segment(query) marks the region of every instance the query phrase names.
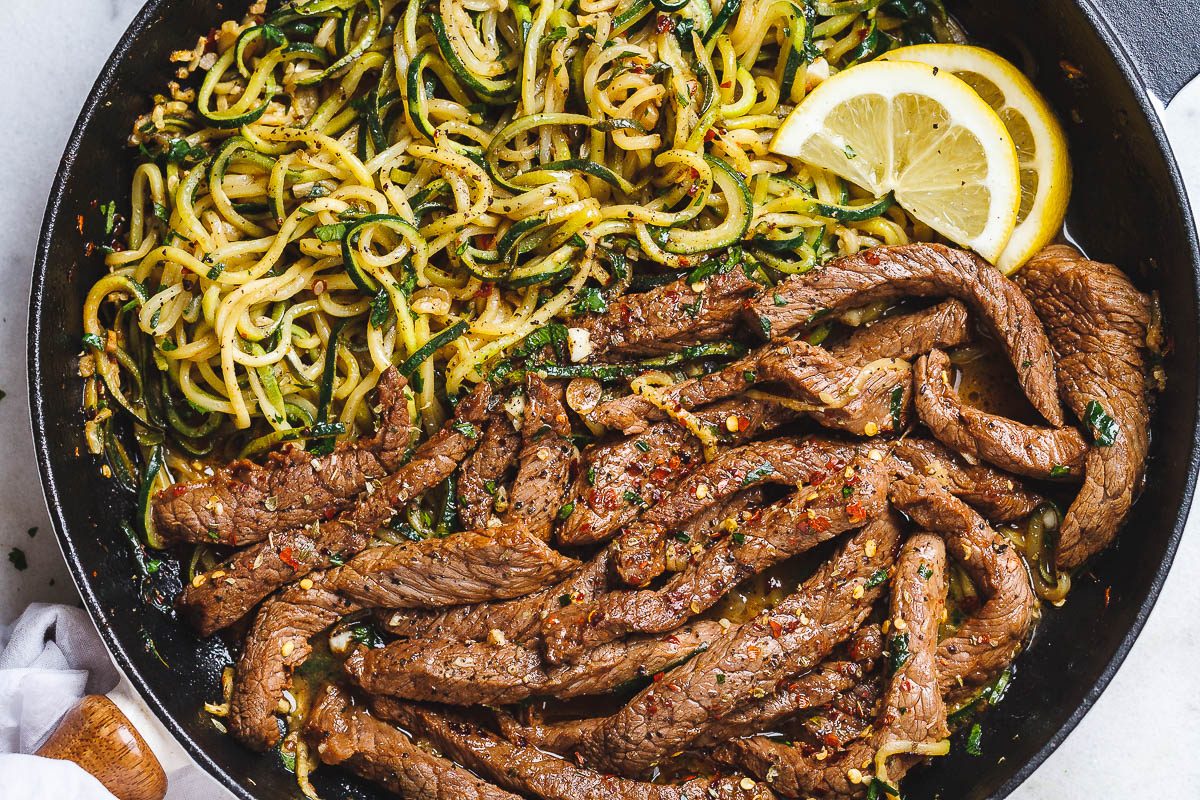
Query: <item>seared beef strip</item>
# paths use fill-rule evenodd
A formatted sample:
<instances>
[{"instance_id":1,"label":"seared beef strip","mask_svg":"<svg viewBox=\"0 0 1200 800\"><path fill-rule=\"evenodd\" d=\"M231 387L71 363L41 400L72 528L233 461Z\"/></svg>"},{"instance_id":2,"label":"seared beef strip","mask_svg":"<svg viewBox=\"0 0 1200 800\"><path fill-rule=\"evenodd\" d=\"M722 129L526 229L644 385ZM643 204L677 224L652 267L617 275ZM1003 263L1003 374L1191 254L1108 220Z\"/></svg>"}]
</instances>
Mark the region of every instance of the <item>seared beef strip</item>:
<instances>
[{"instance_id":1,"label":"seared beef strip","mask_svg":"<svg viewBox=\"0 0 1200 800\"><path fill-rule=\"evenodd\" d=\"M883 638L877 625L866 625L854 633L847 645L846 660L827 660L809 672L784 683L773 694L751 702L727 715L710 727L706 735L693 744L698 748L714 747L734 739L773 729L779 722L803 712L836 703L862 683L866 674L874 670L883 652Z\"/></svg>"},{"instance_id":2,"label":"seared beef strip","mask_svg":"<svg viewBox=\"0 0 1200 800\"><path fill-rule=\"evenodd\" d=\"M1063 420L1049 342L1029 302L1012 281L974 254L938 245L923 243L876 248L834 260L803 275L792 276L767 292L762 292L746 305L749 321L768 338L782 337L808 327L824 316L873 302L908 296L955 297L968 304L1004 347L1025 392L1035 408L1054 426L1062 426Z\"/></svg>"},{"instance_id":3,"label":"seared beef strip","mask_svg":"<svg viewBox=\"0 0 1200 800\"><path fill-rule=\"evenodd\" d=\"M266 750L278 743L280 732L276 716L285 691L290 689L292 672L308 658L312 651L310 638L332 625L343 616L357 611L358 605L330 589L327 573L314 573L307 588L300 584L288 587L262 604L244 641L243 650L236 667L228 722L231 733L242 743L258 752Z\"/></svg>"},{"instance_id":4,"label":"seared beef strip","mask_svg":"<svg viewBox=\"0 0 1200 800\"><path fill-rule=\"evenodd\" d=\"M705 611L742 581L846 531L856 529L882 513L886 507L887 476L881 462L873 462L863 456L815 486L802 487L788 501L766 510L745 523L736 533L717 542L691 565L657 590L610 592L589 603L571 605L552 615L543 625L546 659L554 664L572 662L594 647L632 632L657 633L674 629L691 616Z\"/></svg>"},{"instance_id":5,"label":"seared beef strip","mask_svg":"<svg viewBox=\"0 0 1200 800\"><path fill-rule=\"evenodd\" d=\"M854 445L816 438L803 440L781 437L723 451L713 461L703 464L680 481L672 492L642 515L638 523L624 530L618 540L619 544L615 562L616 571L626 583L632 586L643 586L665 571L666 540L687 522L707 509L721 508L732 496L752 486L779 484L794 486L799 483L815 484L851 459L857 451Z\"/></svg>"},{"instance_id":6,"label":"seared beef strip","mask_svg":"<svg viewBox=\"0 0 1200 800\"><path fill-rule=\"evenodd\" d=\"M798 339L771 343L716 372L657 391L659 402L675 409L690 410L741 394L752 388L783 387L789 401L798 404L820 424L861 434L897 429L900 422L896 417L908 408L909 368L908 363L887 358L872 365L850 366L841 363L826 350ZM627 434L642 433L653 422L667 416L660 407L642 395L632 394L608 401L589 414L589 421L620 430ZM896 402L896 414L892 413L892 392L898 389L904 396Z\"/></svg>"},{"instance_id":7,"label":"seared beef strip","mask_svg":"<svg viewBox=\"0 0 1200 800\"><path fill-rule=\"evenodd\" d=\"M606 589L611 555L610 548L602 551L580 569L557 585L520 598L505 601L458 606L438 611L409 609L383 613L379 620L389 632L401 637L417 639L424 637L459 641L486 640L497 630L511 642L524 643L536 637L545 618L565 604L587 601Z\"/></svg>"},{"instance_id":8,"label":"seared beef strip","mask_svg":"<svg viewBox=\"0 0 1200 800\"><path fill-rule=\"evenodd\" d=\"M456 705L507 705L541 695L565 698L609 692L632 680L649 677L685 659L720 636L723 630L717 622L700 622L658 637L636 637L595 647L571 666L553 667L545 663L538 650L499 639L495 641L419 640L393 642L383 649L357 649L346 662L344 667L358 685L373 696L381 694Z\"/></svg>"},{"instance_id":9,"label":"seared beef strip","mask_svg":"<svg viewBox=\"0 0 1200 800\"><path fill-rule=\"evenodd\" d=\"M521 800L518 796L486 782L467 770L419 746L399 730L369 714L365 708L355 705L343 690L329 684L321 690L306 723L306 735L323 763L343 765L364 778L374 781L406 800Z\"/></svg>"},{"instance_id":10,"label":"seared beef strip","mask_svg":"<svg viewBox=\"0 0 1200 800\"><path fill-rule=\"evenodd\" d=\"M353 507L332 521L315 523L307 528L275 533L268 540L239 551L229 560L214 570L196 575L177 601L181 613L205 637L242 618L262 599L281 586L315 570L330 566L333 560L349 558L366 547L374 530L387 523L402 505L446 479L477 444L478 426L486 419L492 399L491 387L482 382L457 408L455 418L418 448L411 461L378 483L371 483Z\"/></svg>"},{"instance_id":11,"label":"seared beef strip","mask_svg":"<svg viewBox=\"0 0 1200 800\"><path fill-rule=\"evenodd\" d=\"M1126 517L1143 477L1149 444L1149 416L1145 357L1152 302L1134 288L1125 275L1113 266L1088 260L1071 247L1054 245L1033 258L1017 277L1046 327L1056 354L1063 398L1070 410L1091 429L1095 443L1085 461L1083 486L1062 521L1056 557L1059 568L1074 569L1111 543Z\"/></svg>"},{"instance_id":12,"label":"seared beef strip","mask_svg":"<svg viewBox=\"0 0 1200 800\"><path fill-rule=\"evenodd\" d=\"M379 379L378 404L381 410L376 435L340 445L329 455L317 456L291 446L271 454L263 465L244 459L218 469L214 477L199 483L173 485L159 492L152 500L154 520L158 530L167 541L230 545L248 545L262 540L272 533L305 526L345 509L364 491L368 482L378 480L400 467L412 447L413 433L404 396L405 381L394 368L387 371Z\"/></svg>"},{"instance_id":13,"label":"seared beef strip","mask_svg":"<svg viewBox=\"0 0 1200 800\"><path fill-rule=\"evenodd\" d=\"M558 531L558 540L566 545L585 545L606 541L619 529L638 518L643 510L658 503L683 477L702 461L701 441L675 422L661 422L652 426L644 433L615 442L591 447L584 453L584 466L572 489L573 511ZM730 445L744 443L793 419L795 414L770 403L751 400L733 400L711 406L697 413L701 422L723 433L723 443ZM738 431L728 432L729 417L736 419Z\"/></svg>"},{"instance_id":14,"label":"seared beef strip","mask_svg":"<svg viewBox=\"0 0 1200 800\"><path fill-rule=\"evenodd\" d=\"M485 527L491 517L496 498L497 491L511 467L516 464L521 438L506 413L495 413L485 428L478 448L464 463L460 471L458 483L459 522L465 530L475 530Z\"/></svg>"},{"instance_id":15,"label":"seared beef strip","mask_svg":"<svg viewBox=\"0 0 1200 800\"><path fill-rule=\"evenodd\" d=\"M748 277L743 269L736 267L703 281L698 293L685 278L640 294L627 295L609 303L606 312L576 318L570 325L588 331L593 356L611 358L644 355L656 355L677 351L683 347L711 341L732 333L738 324L738 313L743 303L760 285Z\"/></svg>"},{"instance_id":16,"label":"seared beef strip","mask_svg":"<svg viewBox=\"0 0 1200 800\"><path fill-rule=\"evenodd\" d=\"M895 358L911 360L934 349L947 349L966 344L971 338L969 311L963 303L955 299L949 299L924 310L886 317L856 330L843 341L829 348L832 355L844 364L858 366L883 358Z\"/></svg>"},{"instance_id":17,"label":"seared beef strip","mask_svg":"<svg viewBox=\"0 0 1200 800\"><path fill-rule=\"evenodd\" d=\"M1074 427L1055 428L1030 426L962 404L950 381L950 360L943 351L934 350L917 360L914 371L916 390L916 407L921 420L938 440L961 453L986 462L1006 471L1039 479L1062 479L1080 475L1088 444Z\"/></svg>"},{"instance_id":18,"label":"seared beef strip","mask_svg":"<svg viewBox=\"0 0 1200 800\"><path fill-rule=\"evenodd\" d=\"M749 781L745 787L741 778L695 778L680 784L659 784L639 782L587 770L532 747L515 745L481 728L458 712L439 710L387 698L372 700L372 709L382 717L411 730L418 730L441 751L480 774L515 792L541 800L769 800L774 796L765 786Z\"/></svg>"},{"instance_id":19,"label":"seared beef strip","mask_svg":"<svg viewBox=\"0 0 1200 800\"><path fill-rule=\"evenodd\" d=\"M961 687L987 683L1008 665L1025 642L1036 616L1038 604L1025 563L1013 546L964 503L947 493L933 480L914 475L892 484L891 501L919 525L943 536L950 553L962 564L986 603L938 646L938 673L944 693L958 694Z\"/></svg>"},{"instance_id":20,"label":"seared beef strip","mask_svg":"<svg viewBox=\"0 0 1200 800\"><path fill-rule=\"evenodd\" d=\"M795 592L771 610L735 628L706 651L667 673L664 678L638 694L614 715L588 724L570 723L546 727L553 746L575 749L588 764L627 775L636 775L691 746L727 715L752 699L774 693L785 681L815 666L861 625L882 590L870 580L877 571L889 569L894 559L900 532L898 520L889 514L856 533Z\"/></svg>"},{"instance_id":21,"label":"seared beef strip","mask_svg":"<svg viewBox=\"0 0 1200 800\"><path fill-rule=\"evenodd\" d=\"M564 504L569 486L575 451L571 438L571 424L564 406L562 386L549 384L531 373L528 378L525 414L522 426L522 445L519 458L519 469L509 497L509 508L504 517L508 521L524 522L531 532L547 541L550 537L554 522Z\"/></svg>"},{"instance_id":22,"label":"seared beef strip","mask_svg":"<svg viewBox=\"0 0 1200 800\"><path fill-rule=\"evenodd\" d=\"M366 549L343 566L331 571L330 580L337 590L369 607L398 608L426 608L522 597L554 584L578 568L579 562L559 554L519 524L505 524L495 528L457 533L444 537Z\"/></svg>"},{"instance_id":23,"label":"seared beef strip","mask_svg":"<svg viewBox=\"0 0 1200 800\"><path fill-rule=\"evenodd\" d=\"M877 731L867 739L856 740L847 750L831 758L808 755L800 748L760 736L732 742L719 751L717 758L737 764L765 780L785 797L862 797L872 776L894 787L918 758L905 754L883 760L884 774L877 773L876 754L881 749L898 742L932 743L947 737L946 712L936 670L937 632L946 602L945 549L941 539L931 534L917 534L906 541L897 562L891 595L891 634L887 643L892 670ZM867 778L855 780L851 768Z\"/></svg>"},{"instance_id":24,"label":"seared beef strip","mask_svg":"<svg viewBox=\"0 0 1200 800\"><path fill-rule=\"evenodd\" d=\"M958 455L936 441L917 438L906 438L893 443L892 454L903 475L907 473L907 468L922 476L933 478L947 491L977 509L986 517L997 522L1014 522L1025 519L1045 500L1012 477L989 466L969 464Z\"/></svg>"}]
</instances>

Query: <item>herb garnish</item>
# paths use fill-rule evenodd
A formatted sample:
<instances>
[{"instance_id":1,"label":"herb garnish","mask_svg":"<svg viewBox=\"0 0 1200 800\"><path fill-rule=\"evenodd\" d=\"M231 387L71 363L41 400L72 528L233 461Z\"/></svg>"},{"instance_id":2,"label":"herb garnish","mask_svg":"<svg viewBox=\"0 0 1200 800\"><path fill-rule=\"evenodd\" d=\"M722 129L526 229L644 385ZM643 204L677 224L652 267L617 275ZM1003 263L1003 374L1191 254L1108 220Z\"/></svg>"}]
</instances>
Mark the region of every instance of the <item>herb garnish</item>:
<instances>
[{"instance_id":1,"label":"herb garnish","mask_svg":"<svg viewBox=\"0 0 1200 800\"><path fill-rule=\"evenodd\" d=\"M1094 440L1097 445L1106 447L1114 444L1119 433L1119 429L1115 421L1096 400L1091 400L1085 408L1085 421L1092 434Z\"/></svg>"}]
</instances>

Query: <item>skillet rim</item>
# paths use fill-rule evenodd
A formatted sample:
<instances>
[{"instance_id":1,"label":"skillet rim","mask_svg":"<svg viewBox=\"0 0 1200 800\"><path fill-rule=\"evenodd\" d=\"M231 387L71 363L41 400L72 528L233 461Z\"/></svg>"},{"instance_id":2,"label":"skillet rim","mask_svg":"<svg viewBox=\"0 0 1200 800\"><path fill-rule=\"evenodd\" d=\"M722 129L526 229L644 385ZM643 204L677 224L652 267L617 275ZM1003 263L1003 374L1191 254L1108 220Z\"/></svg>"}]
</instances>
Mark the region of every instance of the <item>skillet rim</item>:
<instances>
[{"instance_id":1,"label":"skillet rim","mask_svg":"<svg viewBox=\"0 0 1200 800\"><path fill-rule=\"evenodd\" d=\"M52 241L57 230L65 193L80 151L81 140L111 88L115 74L130 54L132 40L152 26L159 11L177 0L148 0L122 35L97 78L72 129L52 185L39 236L30 291L28 327L27 372L30 418L41 487L58 544L87 612L122 675L136 688L139 696L192 759L240 800L258 800L235 777L218 765L157 698L108 621L67 528L52 464L43 399L43 333L42 314ZM1200 422L1192 432L1187 475L1163 558L1155 571L1146 596L1115 651L1083 699L1064 722L988 799L1002 800L1033 774L1072 732L1097 701L1125 661L1158 600L1182 539L1200 471ZM1200 307L1200 250L1195 219L1174 153L1166 137L1156 100L1119 37L1092 0L1066 0L1077 5L1104 44L1126 83L1134 90L1136 105L1147 122L1180 209L1192 267L1192 293ZM1198 420L1200 416L1200 371L1190 386Z\"/></svg>"}]
</instances>

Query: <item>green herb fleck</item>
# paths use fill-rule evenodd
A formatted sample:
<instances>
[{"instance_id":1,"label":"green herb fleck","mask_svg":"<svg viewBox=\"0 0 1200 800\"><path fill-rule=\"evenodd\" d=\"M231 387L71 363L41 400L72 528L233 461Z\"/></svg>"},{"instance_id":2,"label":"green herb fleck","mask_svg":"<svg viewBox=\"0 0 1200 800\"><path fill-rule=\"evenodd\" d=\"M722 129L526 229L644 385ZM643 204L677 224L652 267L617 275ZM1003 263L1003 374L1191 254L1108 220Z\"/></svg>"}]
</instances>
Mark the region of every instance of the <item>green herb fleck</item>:
<instances>
[{"instance_id":1,"label":"green herb fleck","mask_svg":"<svg viewBox=\"0 0 1200 800\"><path fill-rule=\"evenodd\" d=\"M752 484L762 480L776 472L772 464L768 463L764 463L749 471L743 480L740 488L744 488Z\"/></svg>"},{"instance_id":2,"label":"green herb fleck","mask_svg":"<svg viewBox=\"0 0 1200 800\"><path fill-rule=\"evenodd\" d=\"M19 572L27 569L28 565L26 554L22 549L13 547L8 554L8 559Z\"/></svg>"},{"instance_id":3,"label":"green herb fleck","mask_svg":"<svg viewBox=\"0 0 1200 800\"><path fill-rule=\"evenodd\" d=\"M572 604L572 600L571 595L565 593L559 596L558 600L560 607L566 607Z\"/></svg>"},{"instance_id":4,"label":"green herb fleck","mask_svg":"<svg viewBox=\"0 0 1200 800\"><path fill-rule=\"evenodd\" d=\"M909 634L907 632L891 636L889 643L890 657L890 666L893 674L897 671L909 660L911 653L909 647Z\"/></svg>"},{"instance_id":5,"label":"green herb fleck","mask_svg":"<svg viewBox=\"0 0 1200 800\"><path fill-rule=\"evenodd\" d=\"M158 203L153 203L153 212L154 216L166 222L169 218L167 209L165 205Z\"/></svg>"},{"instance_id":6,"label":"green herb fleck","mask_svg":"<svg viewBox=\"0 0 1200 800\"><path fill-rule=\"evenodd\" d=\"M1108 415L1098 401L1092 399L1085 408L1085 421L1092 433L1096 445L1107 447L1114 444L1119 433L1119 429L1114 419Z\"/></svg>"},{"instance_id":7,"label":"green herb fleck","mask_svg":"<svg viewBox=\"0 0 1200 800\"><path fill-rule=\"evenodd\" d=\"M372 328L380 329L386 324L390 311L390 298L385 288L381 288L377 295L371 300L370 309L369 323Z\"/></svg>"},{"instance_id":8,"label":"green herb fleck","mask_svg":"<svg viewBox=\"0 0 1200 800\"><path fill-rule=\"evenodd\" d=\"M928 565L922 562L918 568L917 573L922 580L928 580L932 575L932 571Z\"/></svg>"},{"instance_id":9,"label":"green herb fleck","mask_svg":"<svg viewBox=\"0 0 1200 800\"><path fill-rule=\"evenodd\" d=\"M366 623L355 624L351 629L351 638L355 641L364 644L373 649L384 647L384 640L380 633L376 630L374 626Z\"/></svg>"},{"instance_id":10,"label":"green herb fleck","mask_svg":"<svg viewBox=\"0 0 1200 800\"><path fill-rule=\"evenodd\" d=\"M848 144L844 146L843 151L847 159L854 159L858 155L854 149L851 145Z\"/></svg>"},{"instance_id":11,"label":"green herb fleck","mask_svg":"<svg viewBox=\"0 0 1200 800\"><path fill-rule=\"evenodd\" d=\"M982 736L982 728L980 723L974 723L970 729L967 737L965 749L969 755L977 757L982 754L981 744Z\"/></svg>"},{"instance_id":12,"label":"green herb fleck","mask_svg":"<svg viewBox=\"0 0 1200 800\"><path fill-rule=\"evenodd\" d=\"M600 290L594 287L586 287L580 291L577 301L574 305L574 309L577 314L592 313L602 313L608 309L607 301Z\"/></svg>"},{"instance_id":13,"label":"green herb fleck","mask_svg":"<svg viewBox=\"0 0 1200 800\"><path fill-rule=\"evenodd\" d=\"M889 410L892 421L893 430L897 430L901 427L902 419L903 393L903 388L898 386L893 389L890 398L890 406Z\"/></svg>"},{"instance_id":14,"label":"green herb fleck","mask_svg":"<svg viewBox=\"0 0 1200 800\"><path fill-rule=\"evenodd\" d=\"M452 427L456 432L465 437L472 440L476 439L478 435L478 430L472 423L465 421L454 422Z\"/></svg>"},{"instance_id":15,"label":"green herb fleck","mask_svg":"<svg viewBox=\"0 0 1200 800\"><path fill-rule=\"evenodd\" d=\"M718 684L724 684L726 680L726 675L722 672L716 672L716 680Z\"/></svg>"},{"instance_id":16,"label":"green herb fleck","mask_svg":"<svg viewBox=\"0 0 1200 800\"><path fill-rule=\"evenodd\" d=\"M868 579L865 585L866 588L873 588L885 582L888 578L888 573L886 569L877 569Z\"/></svg>"},{"instance_id":17,"label":"green herb fleck","mask_svg":"<svg viewBox=\"0 0 1200 800\"><path fill-rule=\"evenodd\" d=\"M1069 466L1061 465L1053 465L1050 470L1050 477L1054 478L1066 476L1071 474L1071 469Z\"/></svg>"},{"instance_id":18,"label":"green herb fleck","mask_svg":"<svg viewBox=\"0 0 1200 800\"><path fill-rule=\"evenodd\" d=\"M623 492L623 499L628 503L644 507L647 505L645 500L638 493L631 490L627 490Z\"/></svg>"},{"instance_id":19,"label":"green herb fleck","mask_svg":"<svg viewBox=\"0 0 1200 800\"><path fill-rule=\"evenodd\" d=\"M745 541L745 537L744 533L739 532L735 532L731 535L731 539L737 544L743 544Z\"/></svg>"},{"instance_id":20,"label":"green herb fleck","mask_svg":"<svg viewBox=\"0 0 1200 800\"><path fill-rule=\"evenodd\" d=\"M853 495L854 491L853 487L849 485L844 485L841 492L843 498L849 498Z\"/></svg>"},{"instance_id":21,"label":"green herb fleck","mask_svg":"<svg viewBox=\"0 0 1200 800\"><path fill-rule=\"evenodd\" d=\"M343 239L349 226L345 223L337 223L314 227L313 232L321 242L326 242L339 241Z\"/></svg>"},{"instance_id":22,"label":"green herb fleck","mask_svg":"<svg viewBox=\"0 0 1200 800\"><path fill-rule=\"evenodd\" d=\"M689 543L691 539L690 535L682 531L675 534L674 538L678 541L682 543Z\"/></svg>"},{"instance_id":23,"label":"green herb fleck","mask_svg":"<svg viewBox=\"0 0 1200 800\"><path fill-rule=\"evenodd\" d=\"M651 445L647 441L639 439L640 440L635 441L635 447L640 451L644 453L650 451Z\"/></svg>"},{"instance_id":24,"label":"green herb fleck","mask_svg":"<svg viewBox=\"0 0 1200 800\"><path fill-rule=\"evenodd\" d=\"M567 502L560 507L556 515L558 520L566 520L573 512L575 508L575 502Z\"/></svg>"},{"instance_id":25,"label":"green herb fleck","mask_svg":"<svg viewBox=\"0 0 1200 800\"><path fill-rule=\"evenodd\" d=\"M756 372L751 370L743 371L743 378L747 384L751 384L757 381L757 377Z\"/></svg>"},{"instance_id":26,"label":"green herb fleck","mask_svg":"<svg viewBox=\"0 0 1200 800\"><path fill-rule=\"evenodd\" d=\"M597 476L595 467L589 467L586 474L586 480L589 485L594 486L596 482L596 478Z\"/></svg>"},{"instance_id":27,"label":"green herb fleck","mask_svg":"<svg viewBox=\"0 0 1200 800\"><path fill-rule=\"evenodd\" d=\"M775 306L780 307L786 306L788 302L784 297L777 292L774 292L772 296L773 300Z\"/></svg>"},{"instance_id":28,"label":"green herb fleck","mask_svg":"<svg viewBox=\"0 0 1200 800\"><path fill-rule=\"evenodd\" d=\"M106 237L110 237L114 233L115 226L116 206L115 201L111 201L100 206L100 210L104 216L104 233Z\"/></svg>"},{"instance_id":29,"label":"green herb fleck","mask_svg":"<svg viewBox=\"0 0 1200 800\"><path fill-rule=\"evenodd\" d=\"M218 279L227 266L222 262L219 262L211 267L207 273L206 276L209 280L214 281Z\"/></svg>"}]
</instances>

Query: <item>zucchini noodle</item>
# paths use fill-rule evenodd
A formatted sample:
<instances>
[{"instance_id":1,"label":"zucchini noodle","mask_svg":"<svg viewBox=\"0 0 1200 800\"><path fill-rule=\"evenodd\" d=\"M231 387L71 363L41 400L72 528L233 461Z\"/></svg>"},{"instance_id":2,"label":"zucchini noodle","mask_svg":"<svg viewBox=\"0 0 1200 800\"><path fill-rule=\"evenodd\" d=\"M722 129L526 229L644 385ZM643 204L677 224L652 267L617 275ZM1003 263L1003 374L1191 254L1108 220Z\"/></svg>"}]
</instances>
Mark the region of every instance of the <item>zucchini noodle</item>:
<instances>
[{"instance_id":1,"label":"zucchini noodle","mask_svg":"<svg viewBox=\"0 0 1200 800\"><path fill-rule=\"evenodd\" d=\"M173 454L252 453L281 442L358 435L372 426L368 397L385 369L422 355L411 376L412 411L428 431L444 421L453 400L538 327L580 313L583 292L623 293L635 277L695 268L734 249L774 279L874 245L903 243L927 234L887 198L865 197L831 174L769 152L768 143L784 117L820 79L895 46L933 39L943 22L905 2L810 3L793 0L693 0L674 10L642 0L296 0L280 4L256 3L241 21L228 21L192 49L175 53L179 78L134 125L131 142L140 152L126 212L108 211L105 231L108 274L93 286L84 308L90 449L108 452L113 405L133 416L141 445L165 444L172 471L185 468Z\"/></svg>"}]
</instances>

